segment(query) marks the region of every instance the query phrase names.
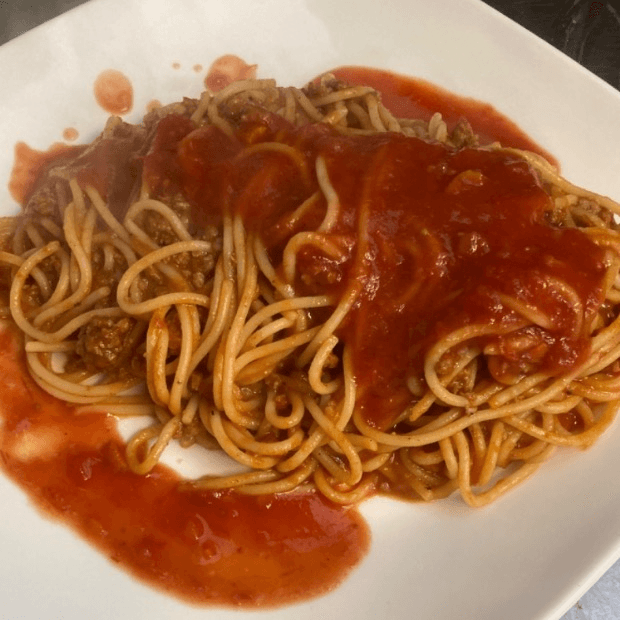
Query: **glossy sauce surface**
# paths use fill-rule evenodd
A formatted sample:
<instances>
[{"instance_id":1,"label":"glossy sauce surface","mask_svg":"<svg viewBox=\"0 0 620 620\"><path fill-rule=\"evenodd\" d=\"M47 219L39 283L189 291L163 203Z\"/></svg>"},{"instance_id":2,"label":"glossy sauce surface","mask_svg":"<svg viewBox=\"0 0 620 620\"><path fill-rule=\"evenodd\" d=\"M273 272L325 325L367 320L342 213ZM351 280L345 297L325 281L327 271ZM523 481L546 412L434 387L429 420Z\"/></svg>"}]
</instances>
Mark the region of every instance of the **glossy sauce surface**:
<instances>
[{"instance_id":1,"label":"glossy sauce surface","mask_svg":"<svg viewBox=\"0 0 620 620\"><path fill-rule=\"evenodd\" d=\"M318 494L253 497L227 492L207 492L181 486L178 476L162 465L145 477L129 472L124 457L124 446L116 432L114 419L101 414L76 416L71 408L42 392L29 376L18 351L20 344L11 331L0 325L0 369L4 383L0 409L4 422L0 435L0 467L46 513L65 522L114 562L147 583L191 603L257 607L277 606L317 596L335 587L365 554L370 543L367 527L357 512L331 505Z\"/></svg>"}]
</instances>

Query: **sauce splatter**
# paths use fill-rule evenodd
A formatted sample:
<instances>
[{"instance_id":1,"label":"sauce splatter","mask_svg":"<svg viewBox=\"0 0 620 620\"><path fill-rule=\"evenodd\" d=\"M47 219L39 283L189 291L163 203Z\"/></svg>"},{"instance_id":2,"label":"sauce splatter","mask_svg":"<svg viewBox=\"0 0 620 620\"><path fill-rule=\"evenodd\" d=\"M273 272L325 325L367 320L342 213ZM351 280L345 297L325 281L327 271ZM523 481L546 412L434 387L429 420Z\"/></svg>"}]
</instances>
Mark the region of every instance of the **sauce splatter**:
<instances>
[{"instance_id":1,"label":"sauce splatter","mask_svg":"<svg viewBox=\"0 0 620 620\"><path fill-rule=\"evenodd\" d=\"M106 111L111 114L120 115L126 114L132 109L133 103L133 87L129 79L122 72L112 69L108 69L99 74L94 83L94 94L98 104Z\"/></svg>"},{"instance_id":2,"label":"sauce splatter","mask_svg":"<svg viewBox=\"0 0 620 620\"><path fill-rule=\"evenodd\" d=\"M256 77L257 64L250 65L240 58L234 55L224 55L215 60L210 67L204 82L205 86L213 92L217 92L236 80L253 79Z\"/></svg>"},{"instance_id":3,"label":"sauce splatter","mask_svg":"<svg viewBox=\"0 0 620 620\"><path fill-rule=\"evenodd\" d=\"M193 67L194 72L198 73L202 71L203 70L203 66L200 64L195 64Z\"/></svg>"},{"instance_id":4,"label":"sauce splatter","mask_svg":"<svg viewBox=\"0 0 620 620\"><path fill-rule=\"evenodd\" d=\"M63 134L63 139L67 141L72 141L76 140L79 136L79 135L78 131L74 128L73 127L69 127L64 129Z\"/></svg>"},{"instance_id":5,"label":"sauce splatter","mask_svg":"<svg viewBox=\"0 0 620 620\"><path fill-rule=\"evenodd\" d=\"M0 431L0 467L46 514L61 520L120 566L148 584L188 602L250 608L279 606L321 595L337 586L363 557L369 546L368 528L357 512L332 505L315 493L257 497L179 487L179 476L161 465L146 477L130 472L124 458L124 449L111 417L103 415L75 415L70 407L41 391L28 374L19 350L23 346L12 332L2 326L0 330L0 371L5 379L0 408L4 423Z\"/></svg>"},{"instance_id":6,"label":"sauce splatter","mask_svg":"<svg viewBox=\"0 0 620 620\"><path fill-rule=\"evenodd\" d=\"M176 70L179 70L181 68L181 64L177 62L173 62L175 63L172 63L172 68Z\"/></svg>"}]
</instances>

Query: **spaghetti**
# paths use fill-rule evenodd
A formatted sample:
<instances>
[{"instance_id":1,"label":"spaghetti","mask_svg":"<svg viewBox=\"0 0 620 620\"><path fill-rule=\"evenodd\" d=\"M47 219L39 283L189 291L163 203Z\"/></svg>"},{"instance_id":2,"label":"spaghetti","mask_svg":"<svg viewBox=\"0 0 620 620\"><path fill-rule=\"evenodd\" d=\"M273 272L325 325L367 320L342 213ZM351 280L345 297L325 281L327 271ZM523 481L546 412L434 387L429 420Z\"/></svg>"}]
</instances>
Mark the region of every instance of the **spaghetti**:
<instances>
[{"instance_id":1,"label":"spaghetti","mask_svg":"<svg viewBox=\"0 0 620 620\"><path fill-rule=\"evenodd\" d=\"M232 476L207 476L187 483L198 487L264 495L314 487L335 503L352 504L377 491L430 501L458 491L473 506L486 504L529 476L559 446L589 447L612 421L620 401L620 278L620 238L613 217L619 208L615 202L569 184L539 155L494 144L482 148L465 121L450 131L437 113L429 122L394 118L371 87L351 87L327 75L303 89L277 87L272 80L246 80L151 113L135 128L113 118L94 145L60 159L41 177L20 217L6 221L6 242L0 260L7 268L8 314L23 333L29 370L37 383L49 393L76 406L76 414L101 411L120 416L150 416L154 421L126 444L126 462L135 473L149 473L171 440L222 450L247 470Z\"/></svg>"}]
</instances>

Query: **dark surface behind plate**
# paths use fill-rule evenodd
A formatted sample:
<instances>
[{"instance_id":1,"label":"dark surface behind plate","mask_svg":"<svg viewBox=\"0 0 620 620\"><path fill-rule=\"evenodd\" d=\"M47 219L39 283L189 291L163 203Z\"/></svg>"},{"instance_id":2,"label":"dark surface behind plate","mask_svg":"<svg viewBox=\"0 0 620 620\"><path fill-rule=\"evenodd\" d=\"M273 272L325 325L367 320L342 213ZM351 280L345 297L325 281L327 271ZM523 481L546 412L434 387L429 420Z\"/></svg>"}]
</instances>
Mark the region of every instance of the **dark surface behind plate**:
<instances>
[{"instance_id":1,"label":"dark surface behind plate","mask_svg":"<svg viewBox=\"0 0 620 620\"><path fill-rule=\"evenodd\" d=\"M616 88L620 90L620 0L606 2L582 0L486 0L487 3L550 43L603 79Z\"/></svg>"},{"instance_id":2,"label":"dark surface behind plate","mask_svg":"<svg viewBox=\"0 0 620 620\"><path fill-rule=\"evenodd\" d=\"M620 0L607 1L571 0L485 0L488 4L550 43L620 91ZM44 22L81 4L85 0L0 0L0 45ZM620 561L564 616L562 620L620 620Z\"/></svg>"}]
</instances>

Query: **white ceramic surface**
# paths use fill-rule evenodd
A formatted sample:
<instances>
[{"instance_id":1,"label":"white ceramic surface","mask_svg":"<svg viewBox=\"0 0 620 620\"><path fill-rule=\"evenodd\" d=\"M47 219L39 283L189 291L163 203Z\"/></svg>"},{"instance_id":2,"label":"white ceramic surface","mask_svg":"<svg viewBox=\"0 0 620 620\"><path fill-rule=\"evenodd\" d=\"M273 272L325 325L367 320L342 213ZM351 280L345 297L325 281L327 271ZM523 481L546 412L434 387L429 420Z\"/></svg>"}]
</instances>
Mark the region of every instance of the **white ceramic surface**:
<instances>
[{"instance_id":1,"label":"white ceramic surface","mask_svg":"<svg viewBox=\"0 0 620 620\"><path fill-rule=\"evenodd\" d=\"M202 74L193 71L194 64L208 65L220 54L233 53L259 65L259 75L298 85L326 69L345 64L371 65L425 78L456 92L491 102L560 159L565 175L575 182L620 199L620 94L538 39L476 0L355 0L94 0L0 48L0 179L8 179L17 140L41 149L61 138L64 127L76 127L82 140L92 139L107 118L93 99L92 84L100 70L118 68L129 76L135 88L135 106L129 118L136 121L153 98L165 103L200 93ZM456 498L428 506L377 499L362 505L374 536L370 554L339 588L325 597L280 610L254 613L189 607L136 582L62 526L41 517L16 487L0 476L0 616L8 620L199 619L253 618L342 619L399 619L556 620L620 555L620 421L588 452L559 452L532 480L489 508L473 511ZM16 210L2 181L0 204L6 213Z\"/></svg>"}]
</instances>

